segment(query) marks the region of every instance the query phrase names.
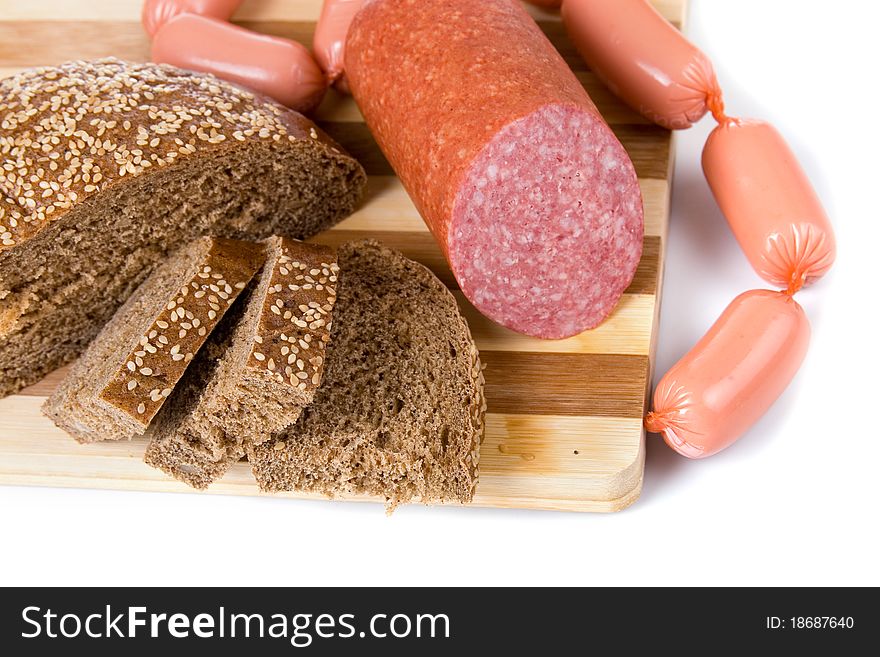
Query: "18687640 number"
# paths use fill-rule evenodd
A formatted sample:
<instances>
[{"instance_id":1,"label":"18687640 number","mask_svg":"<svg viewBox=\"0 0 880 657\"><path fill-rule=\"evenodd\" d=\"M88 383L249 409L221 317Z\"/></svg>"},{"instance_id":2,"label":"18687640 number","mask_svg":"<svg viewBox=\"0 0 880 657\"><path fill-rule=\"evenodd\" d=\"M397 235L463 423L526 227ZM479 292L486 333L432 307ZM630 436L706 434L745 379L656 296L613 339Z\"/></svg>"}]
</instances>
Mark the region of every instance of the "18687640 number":
<instances>
[{"instance_id":1,"label":"18687640 number","mask_svg":"<svg viewBox=\"0 0 880 657\"><path fill-rule=\"evenodd\" d=\"M854 621L853 617L818 616L812 617L790 617L791 629L852 629L854 625Z\"/></svg>"},{"instance_id":2,"label":"18687640 number","mask_svg":"<svg viewBox=\"0 0 880 657\"><path fill-rule=\"evenodd\" d=\"M852 629L854 626L854 618L850 616L794 616L787 618L781 618L777 616L771 616L766 618L766 625L767 629Z\"/></svg>"}]
</instances>

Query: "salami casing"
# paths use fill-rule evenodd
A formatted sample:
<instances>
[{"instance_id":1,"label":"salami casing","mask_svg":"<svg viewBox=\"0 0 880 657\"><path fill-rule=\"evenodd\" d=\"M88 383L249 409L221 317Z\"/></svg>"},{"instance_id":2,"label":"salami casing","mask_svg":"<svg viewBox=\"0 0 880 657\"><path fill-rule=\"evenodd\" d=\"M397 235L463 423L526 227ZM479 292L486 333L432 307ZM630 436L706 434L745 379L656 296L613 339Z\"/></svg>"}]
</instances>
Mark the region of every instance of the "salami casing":
<instances>
[{"instance_id":1,"label":"salami casing","mask_svg":"<svg viewBox=\"0 0 880 657\"><path fill-rule=\"evenodd\" d=\"M632 279L642 251L643 209L637 177L630 159L568 66L517 0L368 0L354 19L348 37L344 66L351 90L379 144L443 250L463 293L484 315L513 330L544 338L565 338L597 325L609 314Z\"/></svg>"}]
</instances>

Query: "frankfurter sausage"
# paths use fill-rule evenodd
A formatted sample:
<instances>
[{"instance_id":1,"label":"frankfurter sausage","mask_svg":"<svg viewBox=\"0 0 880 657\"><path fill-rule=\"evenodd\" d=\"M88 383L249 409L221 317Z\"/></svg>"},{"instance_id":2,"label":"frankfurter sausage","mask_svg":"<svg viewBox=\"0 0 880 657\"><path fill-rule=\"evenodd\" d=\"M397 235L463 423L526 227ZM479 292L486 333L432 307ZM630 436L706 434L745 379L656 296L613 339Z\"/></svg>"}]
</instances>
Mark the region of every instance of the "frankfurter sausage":
<instances>
[{"instance_id":1,"label":"frankfurter sausage","mask_svg":"<svg viewBox=\"0 0 880 657\"><path fill-rule=\"evenodd\" d=\"M228 21L241 4L242 0L144 0L141 17L143 26L150 38L154 37L159 28L172 18L182 13L190 13Z\"/></svg>"},{"instance_id":2,"label":"frankfurter sausage","mask_svg":"<svg viewBox=\"0 0 880 657\"><path fill-rule=\"evenodd\" d=\"M703 458L719 452L733 443L758 420L786 388L801 365L809 343L810 327L803 309L792 297L784 293L766 290L752 290L739 295L726 309L697 345L666 373L654 392L654 411L647 415L645 425L649 432L662 433L666 443L679 453L690 458Z\"/></svg>"},{"instance_id":3,"label":"frankfurter sausage","mask_svg":"<svg viewBox=\"0 0 880 657\"><path fill-rule=\"evenodd\" d=\"M644 223L640 189L632 162L568 66L518 0L371 0L355 16L346 43L345 70L352 92L374 136L440 245L464 294L484 315L513 330L543 338L565 338L597 325L609 314L632 279L641 254Z\"/></svg>"},{"instance_id":4,"label":"frankfurter sausage","mask_svg":"<svg viewBox=\"0 0 880 657\"><path fill-rule=\"evenodd\" d=\"M256 33L219 20L190 14L182 14L172 19L158 30L154 38L152 50L152 61L214 74L228 81L239 84L271 97L291 108L303 112L311 111L319 104L326 90L326 80L308 49L295 41Z\"/></svg>"},{"instance_id":5,"label":"frankfurter sausage","mask_svg":"<svg viewBox=\"0 0 880 657\"><path fill-rule=\"evenodd\" d=\"M792 293L818 279L828 271L835 259L835 238L829 219L806 175L780 133L765 121L729 119L717 126L710 135L704 147L702 158L703 170L712 191L735 236L754 269L765 280Z\"/></svg>"},{"instance_id":6,"label":"frankfurter sausage","mask_svg":"<svg viewBox=\"0 0 880 657\"><path fill-rule=\"evenodd\" d=\"M581 55L600 79L619 97L632 108L650 120L668 129L687 129L714 106L721 107L721 93L711 61L645 0L565 0L562 6L562 18L568 34Z\"/></svg>"},{"instance_id":7,"label":"frankfurter sausage","mask_svg":"<svg viewBox=\"0 0 880 657\"><path fill-rule=\"evenodd\" d=\"M363 4L364 0L325 0L322 9L316 28L313 43L313 52L319 64L331 83L341 91L349 93L348 86L344 76L344 57L345 43L349 28L354 16Z\"/></svg>"}]
</instances>

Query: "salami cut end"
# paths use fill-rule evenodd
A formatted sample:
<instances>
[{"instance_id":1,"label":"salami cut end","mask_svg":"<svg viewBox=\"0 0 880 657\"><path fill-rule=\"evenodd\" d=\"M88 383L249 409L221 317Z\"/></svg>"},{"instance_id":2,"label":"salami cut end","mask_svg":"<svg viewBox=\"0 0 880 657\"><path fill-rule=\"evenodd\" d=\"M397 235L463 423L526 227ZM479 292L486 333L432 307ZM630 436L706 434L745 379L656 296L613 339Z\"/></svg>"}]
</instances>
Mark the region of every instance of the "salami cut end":
<instances>
[{"instance_id":1,"label":"salami cut end","mask_svg":"<svg viewBox=\"0 0 880 657\"><path fill-rule=\"evenodd\" d=\"M599 116L576 105L548 104L506 126L491 139L473 161L454 202L449 231L449 261L463 292L483 314L512 330L542 338L567 338L599 324L612 310L632 279L641 256L644 224L640 190L634 168L620 143Z\"/></svg>"}]
</instances>

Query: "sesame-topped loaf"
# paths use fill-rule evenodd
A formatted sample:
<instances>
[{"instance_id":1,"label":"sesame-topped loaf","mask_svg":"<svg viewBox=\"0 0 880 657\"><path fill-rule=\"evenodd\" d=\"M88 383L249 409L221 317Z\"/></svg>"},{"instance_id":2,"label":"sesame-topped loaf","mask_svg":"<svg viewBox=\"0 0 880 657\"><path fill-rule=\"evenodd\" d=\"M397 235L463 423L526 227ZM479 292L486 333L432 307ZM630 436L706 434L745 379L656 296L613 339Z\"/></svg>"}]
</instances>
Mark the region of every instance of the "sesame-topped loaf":
<instances>
[{"instance_id":1,"label":"sesame-topped loaf","mask_svg":"<svg viewBox=\"0 0 880 657\"><path fill-rule=\"evenodd\" d=\"M106 59L30 70L0 81L0 397L18 389L77 356L102 325L167 253L203 234L238 239L261 239L276 233L304 238L332 225L355 209L367 180L362 168L309 120L275 102L205 74L192 73L168 66Z\"/></svg>"},{"instance_id":2,"label":"sesame-topped loaf","mask_svg":"<svg viewBox=\"0 0 880 657\"><path fill-rule=\"evenodd\" d=\"M384 498L390 506L417 499L424 503L439 501L471 502L478 479L478 465L485 410L484 385L478 352L452 294L429 270L374 241L347 243L339 249L340 280L323 380L312 402L293 425L262 444L248 446L248 459L262 491L310 491L330 495L366 494Z\"/></svg>"},{"instance_id":3,"label":"sesame-topped loaf","mask_svg":"<svg viewBox=\"0 0 880 657\"><path fill-rule=\"evenodd\" d=\"M128 439L144 433L216 326L265 261L265 251L261 245L236 240L204 237L195 241L170 258L151 274L102 330L44 406L44 413L80 442Z\"/></svg>"},{"instance_id":4,"label":"sesame-topped loaf","mask_svg":"<svg viewBox=\"0 0 880 657\"><path fill-rule=\"evenodd\" d=\"M266 241L268 258L252 289L226 317L209 344L194 361L170 403L155 422L145 459L147 463L197 488L203 488L224 474L230 465L244 456L246 444L258 444L292 424L313 398L322 379L326 346L330 338L338 272L334 249L275 236Z\"/></svg>"}]
</instances>

